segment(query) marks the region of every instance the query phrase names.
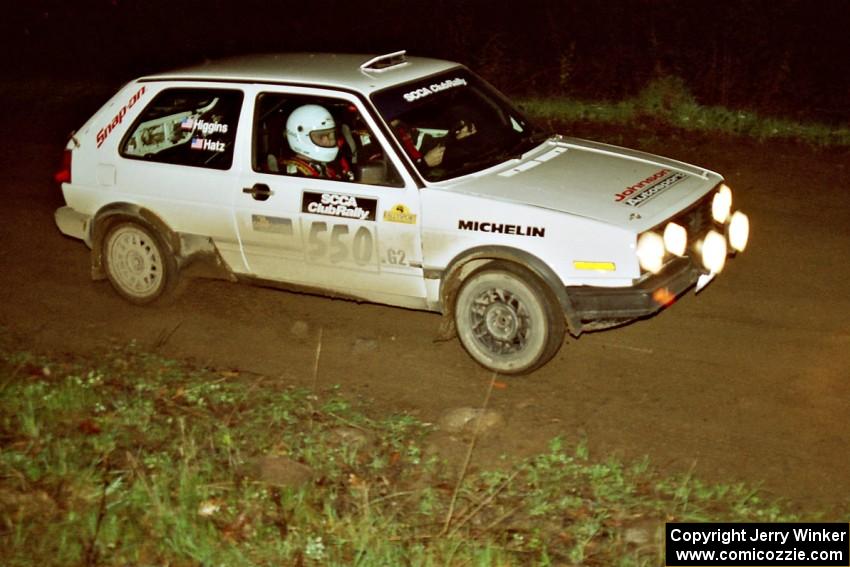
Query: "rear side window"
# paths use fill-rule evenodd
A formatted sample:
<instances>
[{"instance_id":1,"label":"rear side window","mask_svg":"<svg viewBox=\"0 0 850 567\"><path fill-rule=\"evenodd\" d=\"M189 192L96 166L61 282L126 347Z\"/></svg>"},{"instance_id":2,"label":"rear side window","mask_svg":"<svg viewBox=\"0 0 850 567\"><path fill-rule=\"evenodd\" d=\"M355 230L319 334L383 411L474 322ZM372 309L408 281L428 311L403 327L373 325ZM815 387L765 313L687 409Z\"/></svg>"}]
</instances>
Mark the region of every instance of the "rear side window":
<instances>
[{"instance_id":1,"label":"rear side window","mask_svg":"<svg viewBox=\"0 0 850 567\"><path fill-rule=\"evenodd\" d=\"M231 168L238 120L244 94L237 90L215 89L173 88L160 92L145 109L130 129L122 142L120 152L123 157L156 162L224 170Z\"/></svg>"}]
</instances>

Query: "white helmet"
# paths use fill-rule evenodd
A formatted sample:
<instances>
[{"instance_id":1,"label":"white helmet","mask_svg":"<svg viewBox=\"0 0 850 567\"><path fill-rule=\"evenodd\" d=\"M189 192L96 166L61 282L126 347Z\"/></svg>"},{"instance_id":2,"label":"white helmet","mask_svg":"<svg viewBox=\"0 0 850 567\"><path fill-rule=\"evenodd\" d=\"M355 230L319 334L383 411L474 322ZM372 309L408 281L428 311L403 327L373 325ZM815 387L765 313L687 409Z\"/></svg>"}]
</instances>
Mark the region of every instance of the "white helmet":
<instances>
[{"instance_id":1,"label":"white helmet","mask_svg":"<svg viewBox=\"0 0 850 567\"><path fill-rule=\"evenodd\" d=\"M337 157L338 149L336 138L336 127L334 119L328 110L321 106L313 104L309 104L298 107L290 115L286 124L286 134L288 143L292 150L313 160L326 163L332 161Z\"/></svg>"}]
</instances>

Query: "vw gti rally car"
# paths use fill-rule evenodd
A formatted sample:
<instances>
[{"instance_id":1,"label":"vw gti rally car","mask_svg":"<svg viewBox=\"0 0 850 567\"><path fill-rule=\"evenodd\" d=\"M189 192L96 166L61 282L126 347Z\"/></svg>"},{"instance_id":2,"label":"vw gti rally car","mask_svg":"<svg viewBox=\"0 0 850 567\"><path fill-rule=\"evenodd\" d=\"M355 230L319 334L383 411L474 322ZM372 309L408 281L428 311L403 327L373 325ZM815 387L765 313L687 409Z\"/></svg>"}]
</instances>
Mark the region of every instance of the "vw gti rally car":
<instances>
[{"instance_id":1,"label":"vw gti rally car","mask_svg":"<svg viewBox=\"0 0 850 567\"><path fill-rule=\"evenodd\" d=\"M573 335L613 326L655 313L694 285L698 290L723 269L727 257L746 248L749 229L747 216L732 210L732 193L720 175L703 168L632 150L541 132L497 90L460 64L394 53L380 56L287 54L236 58L139 78L122 87L69 141L59 174L66 204L54 216L61 232L90 246L93 278L107 278L121 296L137 304L151 303L172 291L183 267L195 260L209 261L231 279L443 313L445 333L455 332L466 350L479 364L502 374L526 374L546 363L559 350L567 330Z\"/></svg>"}]
</instances>

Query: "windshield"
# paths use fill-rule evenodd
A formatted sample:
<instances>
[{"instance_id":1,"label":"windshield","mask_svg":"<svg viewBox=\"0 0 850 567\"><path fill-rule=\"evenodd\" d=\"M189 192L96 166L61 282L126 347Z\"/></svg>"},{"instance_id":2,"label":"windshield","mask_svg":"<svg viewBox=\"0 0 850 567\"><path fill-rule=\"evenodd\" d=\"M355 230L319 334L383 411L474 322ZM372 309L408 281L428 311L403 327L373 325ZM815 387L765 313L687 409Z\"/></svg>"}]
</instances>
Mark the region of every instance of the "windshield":
<instances>
[{"instance_id":1,"label":"windshield","mask_svg":"<svg viewBox=\"0 0 850 567\"><path fill-rule=\"evenodd\" d=\"M372 95L372 100L404 150L413 161L424 178L430 181L438 181L478 171L521 155L544 140L546 136L538 130L496 90L481 79L467 70L459 68L432 77L383 90Z\"/></svg>"}]
</instances>

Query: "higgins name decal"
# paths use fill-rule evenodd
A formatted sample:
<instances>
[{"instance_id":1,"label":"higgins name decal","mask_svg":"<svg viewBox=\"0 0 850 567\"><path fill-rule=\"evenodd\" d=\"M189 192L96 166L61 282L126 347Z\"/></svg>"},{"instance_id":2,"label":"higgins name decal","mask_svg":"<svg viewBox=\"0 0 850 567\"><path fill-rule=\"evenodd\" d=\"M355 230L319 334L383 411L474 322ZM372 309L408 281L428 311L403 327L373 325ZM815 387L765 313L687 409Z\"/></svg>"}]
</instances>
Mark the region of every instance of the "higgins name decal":
<instances>
[{"instance_id":1,"label":"higgins name decal","mask_svg":"<svg viewBox=\"0 0 850 567\"><path fill-rule=\"evenodd\" d=\"M145 86L142 86L121 108L108 125L98 131L96 136L98 149L103 144L114 129L123 122L123 120L128 111L137 103L145 92Z\"/></svg>"},{"instance_id":2,"label":"higgins name decal","mask_svg":"<svg viewBox=\"0 0 850 567\"><path fill-rule=\"evenodd\" d=\"M458 220L458 230L477 231L491 233L537 237L545 237L545 227L539 227L489 222Z\"/></svg>"},{"instance_id":3,"label":"higgins name decal","mask_svg":"<svg viewBox=\"0 0 850 567\"><path fill-rule=\"evenodd\" d=\"M334 193L321 193L305 191L302 197L302 212L330 216L362 220L374 221L376 217L377 199Z\"/></svg>"},{"instance_id":4,"label":"higgins name decal","mask_svg":"<svg viewBox=\"0 0 850 567\"><path fill-rule=\"evenodd\" d=\"M666 177L671 171L667 169L662 169L636 184L626 188L624 191L615 195L615 201L622 202L628 206L637 207L687 177L686 173L678 172L668 177Z\"/></svg>"},{"instance_id":5,"label":"higgins name decal","mask_svg":"<svg viewBox=\"0 0 850 567\"><path fill-rule=\"evenodd\" d=\"M212 134L228 134L228 125L226 124L215 122L205 121L201 119L193 119L192 117L188 117L180 123L181 130L195 132L199 132L204 136Z\"/></svg>"}]
</instances>

